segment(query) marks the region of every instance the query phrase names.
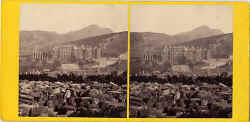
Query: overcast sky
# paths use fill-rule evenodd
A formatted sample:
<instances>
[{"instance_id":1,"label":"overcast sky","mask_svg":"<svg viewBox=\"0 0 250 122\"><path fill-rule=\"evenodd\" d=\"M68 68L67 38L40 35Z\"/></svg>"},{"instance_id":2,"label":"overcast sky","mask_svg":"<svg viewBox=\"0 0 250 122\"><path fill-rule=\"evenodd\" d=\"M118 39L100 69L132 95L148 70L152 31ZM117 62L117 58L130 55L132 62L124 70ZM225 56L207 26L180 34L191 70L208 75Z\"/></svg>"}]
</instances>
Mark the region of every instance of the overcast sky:
<instances>
[{"instance_id":1,"label":"overcast sky","mask_svg":"<svg viewBox=\"0 0 250 122\"><path fill-rule=\"evenodd\" d=\"M233 29L233 7L230 5L131 5L131 31L140 32L156 32L170 34L176 34L176 33L188 31L200 26L205 25L209 26L211 28L215 29L219 29L225 33L231 33Z\"/></svg>"},{"instance_id":2,"label":"overcast sky","mask_svg":"<svg viewBox=\"0 0 250 122\"><path fill-rule=\"evenodd\" d=\"M21 4L20 23L20 30L34 30L55 31L61 33L69 32L69 31L81 29L87 26L92 24L96 24L102 27L109 28L116 32L123 31L127 31L128 25L128 10L127 5L97 4Z\"/></svg>"}]
</instances>

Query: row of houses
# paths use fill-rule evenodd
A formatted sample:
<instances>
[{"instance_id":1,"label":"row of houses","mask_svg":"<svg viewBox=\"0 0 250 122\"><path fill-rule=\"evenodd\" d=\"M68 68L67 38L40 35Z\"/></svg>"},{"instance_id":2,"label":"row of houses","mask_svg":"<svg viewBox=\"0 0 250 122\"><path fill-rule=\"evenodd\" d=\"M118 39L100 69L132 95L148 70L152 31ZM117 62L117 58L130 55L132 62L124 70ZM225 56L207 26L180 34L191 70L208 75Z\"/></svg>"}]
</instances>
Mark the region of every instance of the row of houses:
<instances>
[{"instance_id":1,"label":"row of houses","mask_svg":"<svg viewBox=\"0 0 250 122\"><path fill-rule=\"evenodd\" d=\"M174 65L180 64L180 60L182 61L189 60L195 62L196 62L200 61L204 59L208 59L212 57L211 55L211 51L208 49L203 49L199 47L195 47L177 46L165 46L160 50L148 50L144 51L143 59L145 62L146 63L158 63L167 61L169 64Z\"/></svg>"},{"instance_id":2,"label":"row of houses","mask_svg":"<svg viewBox=\"0 0 250 122\"><path fill-rule=\"evenodd\" d=\"M32 59L35 60L44 61L55 60L53 59L59 60L64 63L67 63L76 60L83 60L96 59L101 58L102 54L102 48L98 46L94 46L96 47L82 45L79 47L72 45L64 45L62 46L58 46L51 49L53 50L47 50L36 48L33 50Z\"/></svg>"}]
</instances>

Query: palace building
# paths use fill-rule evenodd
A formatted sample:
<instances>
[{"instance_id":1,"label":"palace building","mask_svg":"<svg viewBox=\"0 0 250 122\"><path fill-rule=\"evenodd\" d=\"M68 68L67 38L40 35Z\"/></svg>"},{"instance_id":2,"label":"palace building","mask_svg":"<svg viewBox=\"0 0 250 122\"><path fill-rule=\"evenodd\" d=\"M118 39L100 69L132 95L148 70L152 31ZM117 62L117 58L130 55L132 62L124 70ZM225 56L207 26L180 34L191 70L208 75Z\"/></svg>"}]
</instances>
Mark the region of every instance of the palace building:
<instances>
[{"instance_id":1,"label":"palace building","mask_svg":"<svg viewBox=\"0 0 250 122\"><path fill-rule=\"evenodd\" d=\"M102 57L102 48L101 48L98 46L93 47L93 46L86 45L82 45L78 47L73 45L65 45L61 46L57 46L53 48L52 49L51 51L47 51L36 48L33 50L33 54L32 56L33 60L40 61L56 60L60 60L63 63L68 63L72 62L76 60L88 60L97 59Z\"/></svg>"},{"instance_id":2,"label":"palace building","mask_svg":"<svg viewBox=\"0 0 250 122\"><path fill-rule=\"evenodd\" d=\"M49 59L50 53L48 51L44 51L38 48L35 48L33 51L32 55L32 59L34 60L47 61Z\"/></svg>"},{"instance_id":3,"label":"palace building","mask_svg":"<svg viewBox=\"0 0 250 122\"><path fill-rule=\"evenodd\" d=\"M192 47L180 46L164 46L161 50L155 51L145 51L144 54L143 59L145 63L158 63L167 61L168 62L172 65L176 65L180 64L180 60L184 60L185 59L190 60L196 62L198 62L202 60L211 58L211 54L209 50L207 49L203 49L199 47L195 47L191 46Z\"/></svg>"}]
</instances>

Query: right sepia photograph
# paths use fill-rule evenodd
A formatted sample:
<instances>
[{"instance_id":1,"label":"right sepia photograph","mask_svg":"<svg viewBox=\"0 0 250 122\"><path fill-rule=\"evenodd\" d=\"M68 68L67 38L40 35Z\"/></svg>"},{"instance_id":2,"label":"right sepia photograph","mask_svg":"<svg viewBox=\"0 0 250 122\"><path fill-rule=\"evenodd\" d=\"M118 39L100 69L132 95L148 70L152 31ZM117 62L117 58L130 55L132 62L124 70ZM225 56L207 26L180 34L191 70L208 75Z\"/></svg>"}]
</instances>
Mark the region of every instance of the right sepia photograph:
<instances>
[{"instance_id":1,"label":"right sepia photograph","mask_svg":"<svg viewBox=\"0 0 250 122\"><path fill-rule=\"evenodd\" d=\"M232 87L233 69L233 6L229 5L141 5L130 5L130 88L129 105L131 118L232 118L232 95L233 89Z\"/></svg>"}]
</instances>

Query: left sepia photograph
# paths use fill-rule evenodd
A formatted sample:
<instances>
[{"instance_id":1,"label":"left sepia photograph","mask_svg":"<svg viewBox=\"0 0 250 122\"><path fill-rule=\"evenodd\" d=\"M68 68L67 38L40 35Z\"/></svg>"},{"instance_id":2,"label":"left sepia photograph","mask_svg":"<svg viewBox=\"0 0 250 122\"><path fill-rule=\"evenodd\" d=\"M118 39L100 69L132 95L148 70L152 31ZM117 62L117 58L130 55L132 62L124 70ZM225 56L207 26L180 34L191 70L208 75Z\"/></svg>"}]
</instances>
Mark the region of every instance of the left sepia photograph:
<instances>
[{"instance_id":1,"label":"left sepia photograph","mask_svg":"<svg viewBox=\"0 0 250 122\"><path fill-rule=\"evenodd\" d=\"M89 117L122 118L127 116L127 99L127 78L128 46L128 6L119 4L27 4L21 4L20 11L20 29L19 52L19 116L26 117Z\"/></svg>"}]
</instances>

